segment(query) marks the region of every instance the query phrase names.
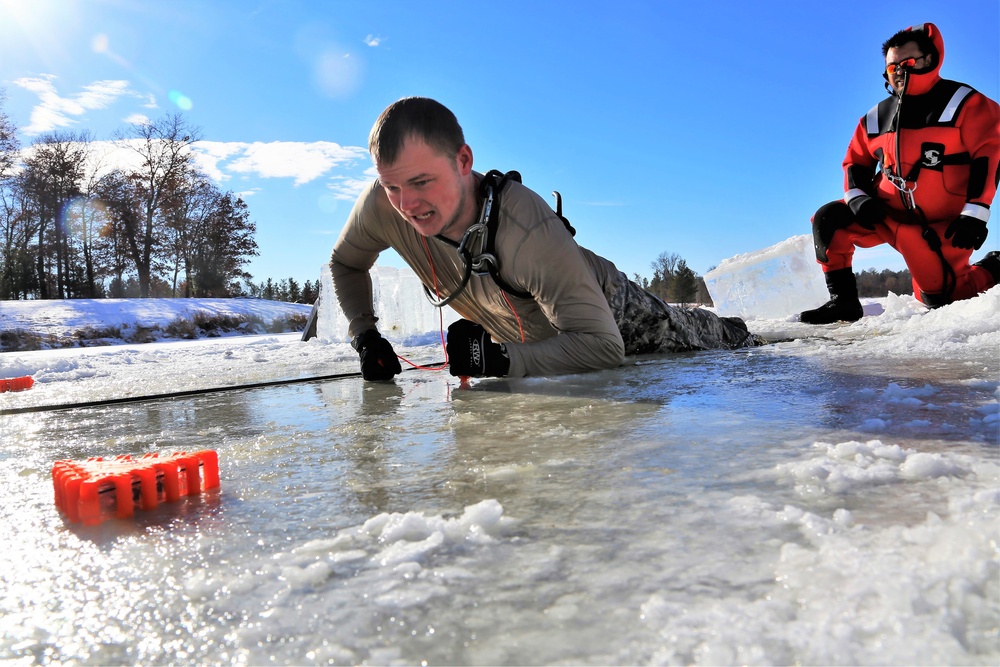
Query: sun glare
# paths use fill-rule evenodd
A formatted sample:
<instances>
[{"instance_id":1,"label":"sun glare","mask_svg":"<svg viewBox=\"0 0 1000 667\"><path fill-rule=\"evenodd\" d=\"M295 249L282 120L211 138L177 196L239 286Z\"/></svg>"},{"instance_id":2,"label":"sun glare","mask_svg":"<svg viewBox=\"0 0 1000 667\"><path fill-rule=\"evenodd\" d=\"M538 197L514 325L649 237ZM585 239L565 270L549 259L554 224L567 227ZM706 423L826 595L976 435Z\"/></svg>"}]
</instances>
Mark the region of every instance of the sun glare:
<instances>
[{"instance_id":1,"label":"sun glare","mask_svg":"<svg viewBox=\"0 0 1000 667\"><path fill-rule=\"evenodd\" d=\"M44 29L46 25L50 25L53 15L54 3L43 0L34 1L14 0L0 0L0 25L6 25L12 28L14 32L24 36L30 36Z\"/></svg>"},{"instance_id":2,"label":"sun glare","mask_svg":"<svg viewBox=\"0 0 1000 667\"><path fill-rule=\"evenodd\" d=\"M22 57L38 56L46 64L65 56L69 36L75 29L77 14L75 5L47 0L0 0L0 46L7 64Z\"/></svg>"},{"instance_id":3,"label":"sun glare","mask_svg":"<svg viewBox=\"0 0 1000 667\"><path fill-rule=\"evenodd\" d=\"M0 16L4 16L11 20L21 24L25 23L34 13L32 4L18 0L0 0Z\"/></svg>"},{"instance_id":4,"label":"sun glare","mask_svg":"<svg viewBox=\"0 0 1000 667\"><path fill-rule=\"evenodd\" d=\"M101 33L94 36L91 41L91 48L96 53L106 53L109 49L109 40L106 34Z\"/></svg>"}]
</instances>

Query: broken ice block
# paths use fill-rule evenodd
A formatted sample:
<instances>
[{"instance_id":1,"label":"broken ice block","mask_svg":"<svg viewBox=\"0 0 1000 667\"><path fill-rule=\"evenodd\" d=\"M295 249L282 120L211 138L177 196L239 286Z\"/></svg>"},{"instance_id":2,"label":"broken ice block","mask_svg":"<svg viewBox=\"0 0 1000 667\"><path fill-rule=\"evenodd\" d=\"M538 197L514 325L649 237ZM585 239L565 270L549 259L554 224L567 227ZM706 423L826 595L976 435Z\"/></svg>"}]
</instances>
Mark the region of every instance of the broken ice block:
<instances>
[{"instance_id":1,"label":"broken ice block","mask_svg":"<svg viewBox=\"0 0 1000 667\"><path fill-rule=\"evenodd\" d=\"M755 252L739 255L722 261L718 267L705 274L704 278L716 310L721 316L737 316L747 319L784 319L806 310L818 307L830 299L821 267L816 262L812 235L799 235L767 248Z\"/></svg>"},{"instance_id":2,"label":"broken ice block","mask_svg":"<svg viewBox=\"0 0 1000 667\"><path fill-rule=\"evenodd\" d=\"M440 318L438 309L429 303L424 294L423 286L415 272L408 268L385 267L376 265L369 272L371 278L375 311L379 321L377 326L383 336L393 341L438 331L447 326L459 318L458 314L448 306L444 308ZM317 319L316 334L320 339L347 341L348 323L340 308L334 291L329 265L321 267L320 307Z\"/></svg>"}]
</instances>

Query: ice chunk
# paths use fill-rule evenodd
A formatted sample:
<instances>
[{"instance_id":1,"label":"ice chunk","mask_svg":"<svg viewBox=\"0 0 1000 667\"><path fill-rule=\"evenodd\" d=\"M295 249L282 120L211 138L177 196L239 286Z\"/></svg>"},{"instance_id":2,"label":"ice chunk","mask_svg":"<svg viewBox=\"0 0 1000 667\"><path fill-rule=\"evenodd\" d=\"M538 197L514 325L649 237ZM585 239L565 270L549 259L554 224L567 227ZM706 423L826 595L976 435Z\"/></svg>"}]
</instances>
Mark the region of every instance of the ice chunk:
<instances>
[{"instance_id":1,"label":"ice chunk","mask_svg":"<svg viewBox=\"0 0 1000 667\"><path fill-rule=\"evenodd\" d=\"M723 260L718 267L705 274L704 278L718 314L725 316L739 316L744 318L781 319L821 305L829 299L822 271L816 260L811 235L799 235L765 249Z\"/></svg>"},{"instance_id":2,"label":"ice chunk","mask_svg":"<svg viewBox=\"0 0 1000 667\"><path fill-rule=\"evenodd\" d=\"M438 338L441 325L437 308L431 305L424 295L423 287L419 279L411 269L380 266L375 265L370 271L373 290L375 313L379 319L378 328L384 337L396 341L432 333ZM342 342L348 340L348 323L341 310L333 289L329 265L323 265L321 269L319 314L317 320L317 338ZM443 310L443 327L447 326L460 317L447 305Z\"/></svg>"}]
</instances>

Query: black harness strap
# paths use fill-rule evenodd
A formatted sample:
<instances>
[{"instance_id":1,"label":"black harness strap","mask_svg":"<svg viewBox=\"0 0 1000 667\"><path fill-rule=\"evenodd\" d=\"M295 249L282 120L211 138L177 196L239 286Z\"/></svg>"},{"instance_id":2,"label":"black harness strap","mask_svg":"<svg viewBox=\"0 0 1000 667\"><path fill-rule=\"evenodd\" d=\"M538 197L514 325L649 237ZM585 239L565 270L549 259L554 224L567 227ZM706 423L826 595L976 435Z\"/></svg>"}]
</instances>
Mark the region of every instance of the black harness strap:
<instances>
[{"instance_id":1,"label":"black harness strap","mask_svg":"<svg viewBox=\"0 0 1000 667\"><path fill-rule=\"evenodd\" d=\"M497 170L491 170L484 177L479 186L480 197L484 199L484 206L490 208L486 216L486 228L481 247L482 251L479 255L465 259L471 263L473 272L480 276L489 274L501 289L515 297L526 299L532 297L529 292L518 290L505 281L500 274L500 262L496 249L496 237L500 220L502 192L510 179L521 183L521 174L515 170L503 174Z\"/></svg>"},{"instance_id":2,"label":"black harness strap","mask_svg":"<svg viewBox=\"0 0 1000 667\"><path fill-rule=\"evenodd\" d=\"M514 170L504 173L494 169L484 175L479 184L479 197L483 201L479 221L469 228L456 248L465 265L464 275L459 287L454 293L443 299L435 299L425 287L425 293L433 305L440 307L446 305L464 290L472 274L483 276L489 275L503 291L517 298L528 299L532 296L529 292L516 289L503 279L500 273L501 262L496 249L496 238L500 223L502 192L511 180L522 183L521 174ZM553 192L556 198L556 213L572 236L576 233L569 221L562 213L562 198L558 192ZM437 235L437 239L454 246L454 241Z\"/></svg>"}]
</instances>

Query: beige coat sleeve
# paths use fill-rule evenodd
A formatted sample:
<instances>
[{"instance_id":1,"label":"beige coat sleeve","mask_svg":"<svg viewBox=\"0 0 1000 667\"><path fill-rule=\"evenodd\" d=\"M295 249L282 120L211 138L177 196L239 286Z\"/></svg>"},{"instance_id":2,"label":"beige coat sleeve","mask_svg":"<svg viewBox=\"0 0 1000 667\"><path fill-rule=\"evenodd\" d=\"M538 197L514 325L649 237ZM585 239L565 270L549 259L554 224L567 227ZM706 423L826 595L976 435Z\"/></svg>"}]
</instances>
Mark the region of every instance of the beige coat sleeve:
<instances>
[{"instance_id":1,"label":"beige coat sleeve","mask_svg":"<svg viewBox=\"0 0 1000 667\"><path fill-rule=\"evenodd\" d=\"M502 257L501 275L512 287L528 292L555 334L539 340L509 341L507 347L511 362L509 375L514 376L559 374L616 367L624 361L624 345L605 293L606 282L618 276L612 264L581 248L549 206L542 198L519 184L512 183L505 192L501 230L497 243L498 254Z\"/></svg>"}]
</instances>

